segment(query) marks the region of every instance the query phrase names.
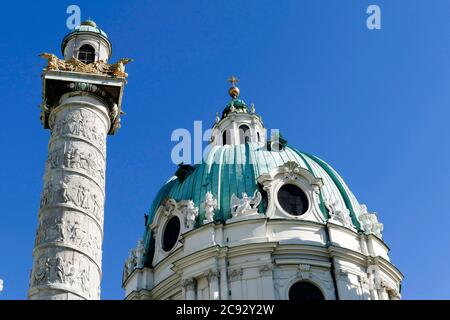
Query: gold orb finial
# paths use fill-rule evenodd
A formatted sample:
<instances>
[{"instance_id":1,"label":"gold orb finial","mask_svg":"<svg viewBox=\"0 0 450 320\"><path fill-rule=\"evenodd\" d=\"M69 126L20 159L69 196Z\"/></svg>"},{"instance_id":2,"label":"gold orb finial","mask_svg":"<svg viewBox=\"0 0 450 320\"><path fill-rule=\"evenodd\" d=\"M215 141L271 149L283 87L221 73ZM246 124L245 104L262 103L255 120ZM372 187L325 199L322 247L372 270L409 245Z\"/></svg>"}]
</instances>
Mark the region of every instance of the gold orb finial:
<instances>
[{"instance_id":1,"label":"gold orb finial","mask_svg":"<svg viewBox=\"0 0 450 320\"><path fill-rule=\"evenodd\" d=\"M240 91L238 87L236 85L240 80L236 77L233 74L227 81L231 83L232 86L230 87L229 91L229 95L233 98L237 98L239 95Z\"/></svg>"}]
</instances>

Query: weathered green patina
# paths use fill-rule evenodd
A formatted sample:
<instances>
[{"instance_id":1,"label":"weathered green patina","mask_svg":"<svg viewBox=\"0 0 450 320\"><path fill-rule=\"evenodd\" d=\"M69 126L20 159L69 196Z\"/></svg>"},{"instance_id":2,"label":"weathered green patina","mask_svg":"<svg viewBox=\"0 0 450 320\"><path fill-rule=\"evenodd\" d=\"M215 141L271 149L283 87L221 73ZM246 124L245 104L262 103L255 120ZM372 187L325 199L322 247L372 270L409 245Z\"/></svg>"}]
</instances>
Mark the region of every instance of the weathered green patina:
<instances>
[{"instance_id":1,"label":"weathered green patina","mask_svg":"<svg viewBox=\"0 0 450 320\"><path fill-rule=\"evenodd\" d=\"M149 227L159 207L165 199L171 198L177 201L184 200L192 200L199 209L199 215L196 226L200 226L205 216L204 204L206 192L211 192L218 203L217 210L213 219L219 223L231 218L230 200L232 195L235 194L240 197L243 191L252 196L259 187L257 181L258 177L268 173L274 169L291 161L308 170L317 178L322 178L324 185L319 196L320 201L319 206L325 219L329 219L329 213L325 206L323 193L325 192L328 199L332 198L345 203L345 207L349 210L353 223L359 231L360 226L354 206L350 198L354 198L343 181L331 167L322 160L314 156L287 146L280 151L269 151L259 144L252 143L238 145L216 146L212 148L203 163L194 165L192 171L181 181L175 175L161 188L154 200L150 209L144 239L147 250L151 251L153 239ZM265 205L261 204L258 211L264 213Z\"/></svg>"}]
</instances>

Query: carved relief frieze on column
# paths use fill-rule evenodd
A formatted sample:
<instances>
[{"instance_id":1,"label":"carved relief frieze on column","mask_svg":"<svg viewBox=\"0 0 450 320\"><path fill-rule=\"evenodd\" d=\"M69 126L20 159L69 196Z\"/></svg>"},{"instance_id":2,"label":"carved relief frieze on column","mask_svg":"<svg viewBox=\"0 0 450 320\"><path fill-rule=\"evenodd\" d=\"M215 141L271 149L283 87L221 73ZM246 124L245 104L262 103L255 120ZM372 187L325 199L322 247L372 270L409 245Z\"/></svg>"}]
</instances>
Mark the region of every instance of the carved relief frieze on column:
<instances>
[{"instance_id":1,"label":"carved relief frieze on column","mask_svg":"<svg viewBox=\"0 0 450 320\"><path fill-rule=\"evenodd\" d=\"M51 118L50 122L52 135L50 143L57 139L64 138L72 138L88 142L98 149L102 153L103 157L106 157L106 138L108 127L107 129L108 124L103 119L99 118L97 113L93 110L88 109L68 108L69 109L59 111L57 116Z\"/></svg>"},{"instance_id":2,"label":"carved relief frieze on column","mask_svg":"<svg viewBox=\"0 0 450 320\"><path fill-rule=\"evenodd\" d=\"M98 299L100 294L100 285L101 273L100 269L82 254L75 252L68 251L57 248L47 248L38 251L35 257L30 282L30 294L37 292L42 288L46 290L52 290L59 289L87 299Z\"/></svg>"},{"instance_id":3,"label":"carved relief frieze on column","mask_svg":"<svg viewBox=\"0 0 450 320\"><path fill-rule=\"evenodd\" d=\"M105 182L105 159L103 153L99 152L95 147L80 141L73 141L62 139L54 140L50 143L50 152L46 164L46 173L50 174L54 172L65 170L64 171L77 173L91 179L103 189Z\"/></svg>"},{"instance_id":4,"label":"carved relief frieze on column","mask_svg":"<svg viewBox=\"0 0 450 320\"><path fill-rule=\"evenodd\" d=\"M73 209L81 212L95 219L99 224L103 224L104 190L95 183L84 177L79 175L62 173L60 174L50 175L46 176L46 180L44 184L44 188L41 196L40 207L40 216L44 215L46 211L58 207L68 209Z\"/></svg>"},{"instance_id":5,"label":"carved relief frieze on column","mask_svg":"<svg viewBox=\"0 0 450 320\"><path fill-rule=\"evenodd\" d=\"M48 63L42 73L42 95L40 119L44 129L49 129L51 134L48 145L48 153L38 214L38 221L28 295L29 299L100 299L100 292L105 195L106 161L106 136L116 134L121 126L122 102L126 79L125 64L133 60L125 58L113 64L108 63L111 53L112 45L105 33L101 31L93 20L80 23L88 29L77 29L76 36L72 31L63 39L61 48L65 58L61 59L54 54L43 52L40 56L46 59ZM77 59L82 47L89 43L95 51L92 63L85 63Z\"/></svg>"},{"instance_id":6,"label":"carved relief frieze on column","mask_svg":"<svg viewBox=\"0 0 450 320\"><path fill-rule=\"evenodd\" d=\"M84 299L99 299L99 288L101 276L101 266L105 193L106 147L106 138L110 124L109 111L100 99L92 95L78 93L64 94L60 100L60 105L51 110L49 123L52 130L44 179L44 184L39 207L39 220L33 253L33 268L29 293L30 299L70 299L70 293Z\"/></svg>"},{"instance_id":7,"label":"carved relief frieze on column","mask_svg":"<svg viewBox=\"0 0 450 320\"><path fill-rule=\"evenodd\" d=\"M68 210L54 209L49 212L40 220L35 239L35 250L40 247L52 245L70 247L83 252L96 262L99 267L101 266L101 254L102 232L98 222L86 215L82 215L78 212Z\"/></svg>"}]
</instances>

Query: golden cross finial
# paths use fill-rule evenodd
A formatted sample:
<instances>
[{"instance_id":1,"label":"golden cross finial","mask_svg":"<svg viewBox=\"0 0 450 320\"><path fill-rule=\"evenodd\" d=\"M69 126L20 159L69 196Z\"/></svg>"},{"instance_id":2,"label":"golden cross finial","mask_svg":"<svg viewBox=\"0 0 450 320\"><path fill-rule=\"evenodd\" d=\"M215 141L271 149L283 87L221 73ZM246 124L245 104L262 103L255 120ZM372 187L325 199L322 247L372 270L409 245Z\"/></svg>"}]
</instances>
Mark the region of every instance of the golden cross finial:
<instances>
[{"instance_id":1,"label":"golden cross finial","mask_svg":"<svg viewBox=\"0 0 450 320\"><path fill-rule=\"evenodd\" d=\"M231 83L233 88L234 87L236 86L236 82L237 84L240 80L236 77L233 74L227 81Z\"/></svg>"}]
</instances>

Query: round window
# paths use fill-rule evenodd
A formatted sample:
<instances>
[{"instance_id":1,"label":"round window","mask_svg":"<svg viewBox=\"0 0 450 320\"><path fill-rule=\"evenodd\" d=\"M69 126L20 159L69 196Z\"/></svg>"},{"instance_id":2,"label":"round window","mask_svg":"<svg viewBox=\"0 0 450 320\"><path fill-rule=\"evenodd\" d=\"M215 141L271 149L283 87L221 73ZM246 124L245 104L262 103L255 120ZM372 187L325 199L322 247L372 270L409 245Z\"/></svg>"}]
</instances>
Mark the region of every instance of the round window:
<instances>
[{"instance_id":1,"label":"round window","mask_svg":"<svg viewBox=\"0 0 450 320\"><path fill-rule=\"evenodd\" d=\"M162 242L162 247L165 252L170 251L175 245L178 239L180 231L180 221L178 217L177 216L173 216L167 223L164 229L163 237Z\"/></svg>"},{"instance_id":2,"label":"round window","mask_svg":"<svg viewBox=\"0 0 450 320\"><path fill-rule=\"evenodd\" d=\"M282 208L289 214L298 216L303 214L307 211L308 207L308 200L306 194L298 187L294 185L290 184L286 184L281 187L278 193L278 200Z\"/></svg>"},{"instance_id":3,"label":"round window","mask_svg":"<svg viewBox=\"0 0 450 320\"><path fill-rule=\"evenodd\" d=\"M289 300L306 301L316 301L325 300L325 299L320 289L318 288L314 285L308 282L303 282L301 281L296 283L290 288L289 293Z\"/></svg>"}]
</instances>

